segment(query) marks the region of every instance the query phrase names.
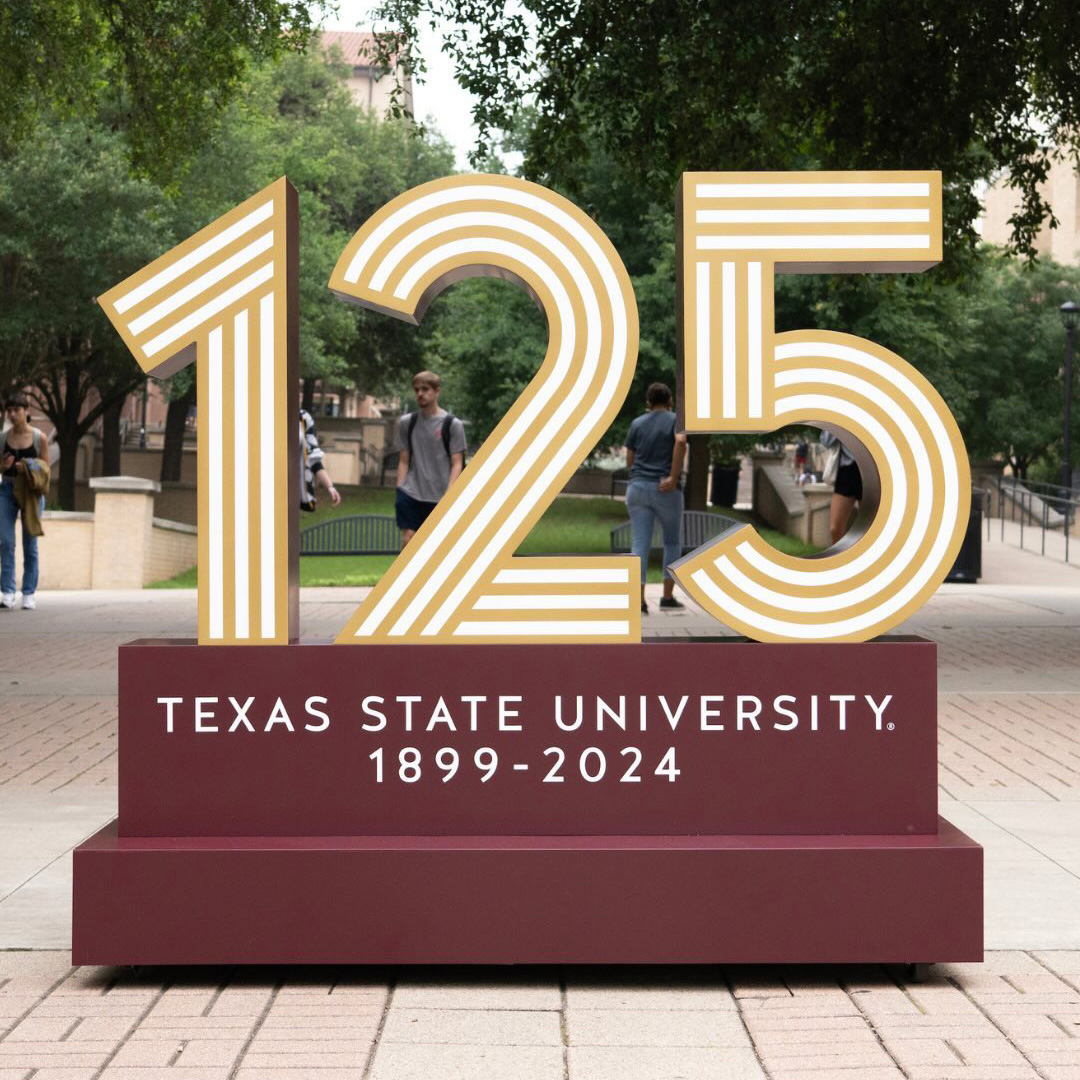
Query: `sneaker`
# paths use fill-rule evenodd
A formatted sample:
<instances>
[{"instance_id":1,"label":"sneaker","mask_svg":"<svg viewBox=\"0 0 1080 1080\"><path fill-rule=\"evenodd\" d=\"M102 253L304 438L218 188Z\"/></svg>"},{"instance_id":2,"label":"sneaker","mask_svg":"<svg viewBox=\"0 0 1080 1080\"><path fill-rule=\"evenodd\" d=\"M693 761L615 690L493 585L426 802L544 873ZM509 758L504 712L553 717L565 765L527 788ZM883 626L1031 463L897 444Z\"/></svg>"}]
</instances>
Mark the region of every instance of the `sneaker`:
<instances>
[{"instance_id":1,"label":"sneaker","mask_svg":"<svg viewBox=\"0 0 1080 1080\"><path fill-rule=\"evenodd\" d=\"M642 599L641 606L641 610L642 614L648 614L649 610L647 603Z\"/></svg>"},{"instance_id":2,"label":"sneaker","mask_svg":"<svg viewBox=\"0 0 1080 1080\"><path fill-rule=\"evenodd\" d=\"M0 608L13 609L15 606L15 593L4 593L0 595Z\"/></svg>"},{"instance_id":3,"label":"sneaker","mask_svg":"<svg viewBox=\"0 0 1080 1080\"><path fill-rule=\"evenodd\" d=\"M36 608L36 599L33 594L29 595L24 594L22 598L22 609L27 610L31 610Z\"/></svg>"},{"instance_id":4,"label":"sneaker","mask_svg":"<svg viewBox=\"0 0 1080 1080\"><path fill-rule=\"evenodd\" d=\"M682 609L686 606L674 597L662 597L659 603L661 608L670 609Z\"/></svg>"}]
</instances>

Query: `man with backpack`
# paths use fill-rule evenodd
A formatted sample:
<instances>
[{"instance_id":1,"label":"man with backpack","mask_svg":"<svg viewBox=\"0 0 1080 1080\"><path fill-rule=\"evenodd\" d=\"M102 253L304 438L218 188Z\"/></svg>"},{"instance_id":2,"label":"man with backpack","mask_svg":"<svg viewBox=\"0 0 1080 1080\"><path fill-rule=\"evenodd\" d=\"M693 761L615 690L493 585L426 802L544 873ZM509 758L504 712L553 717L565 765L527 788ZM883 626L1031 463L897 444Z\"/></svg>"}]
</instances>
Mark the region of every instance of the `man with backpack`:
<instances>
[{"instance_id":1,"label":"man with backpack","mask_svg":"<svg viewBox=\"0 0 1080 1080\"><path fill-rule=\"evenodd\" d=\"M403 415L398 422L395 445L400 454L398 467L395 506L397 523L405 546L435 508L438 502L463 469L466 444L463 423L438 406L441 378L429 370L414 375L412 383L417 403L417 411Z\"/></svg>"}]
</instances>

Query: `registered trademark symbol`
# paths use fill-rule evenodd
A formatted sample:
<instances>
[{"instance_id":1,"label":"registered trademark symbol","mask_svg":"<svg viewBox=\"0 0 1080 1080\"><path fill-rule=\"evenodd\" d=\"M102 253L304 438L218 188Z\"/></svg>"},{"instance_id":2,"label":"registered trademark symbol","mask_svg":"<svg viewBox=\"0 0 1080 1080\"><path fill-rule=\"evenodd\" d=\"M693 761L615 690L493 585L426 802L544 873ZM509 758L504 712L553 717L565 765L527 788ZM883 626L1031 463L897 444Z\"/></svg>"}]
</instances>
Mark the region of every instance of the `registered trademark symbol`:
<instances>
[{"instance_id":1,"label":"registered trademark symbol","mask_svg":"<svg viewBox=\"0 0 1080 1080\"><path fill-rule=\"evenodd\" d=\"M895 723L891 722L890 721L887 725L887 730L891 731L895 730Z\"/></svg>"}]
</instances>

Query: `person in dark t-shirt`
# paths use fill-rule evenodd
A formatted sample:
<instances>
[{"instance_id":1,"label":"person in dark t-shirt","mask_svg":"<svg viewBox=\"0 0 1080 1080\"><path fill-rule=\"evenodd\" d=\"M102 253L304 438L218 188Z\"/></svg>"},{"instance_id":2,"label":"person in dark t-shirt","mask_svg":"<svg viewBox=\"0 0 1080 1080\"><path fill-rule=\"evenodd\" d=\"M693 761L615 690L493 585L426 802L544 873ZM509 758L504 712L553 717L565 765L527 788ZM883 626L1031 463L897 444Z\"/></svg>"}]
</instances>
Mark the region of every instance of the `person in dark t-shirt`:
<instances>
[{"instance_id":1,"label":"person in dark t-shirt","mask_svg":"<svg viewBox=\"0 0 1080 1080\"><path fill-rule=\"evenodd\" d=\"M673 596L674 581L667 569L669 564L681 556L681 537L683 498L679 483L686 452L686 435L676 431L676 419L672 409L672 392L665 384L657 382L650 385L646 394L647 412L631 423L625 445L629 479L626 502L632 530L632 553L640 557L642 565L641 610L648 613L644 592L654 522L659 521L663 537L664 565L663 595L660 608L677 609L685 606Z\"/></svg>"}]
</instances>

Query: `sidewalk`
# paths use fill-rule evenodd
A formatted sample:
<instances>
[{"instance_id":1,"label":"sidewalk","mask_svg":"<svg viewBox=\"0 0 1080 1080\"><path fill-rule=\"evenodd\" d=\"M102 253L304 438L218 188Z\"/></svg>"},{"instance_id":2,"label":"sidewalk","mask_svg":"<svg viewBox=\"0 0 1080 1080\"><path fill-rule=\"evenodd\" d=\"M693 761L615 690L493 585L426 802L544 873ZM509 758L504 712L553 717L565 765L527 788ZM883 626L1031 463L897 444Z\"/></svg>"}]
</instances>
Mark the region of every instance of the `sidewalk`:
<instances>
[{"instance_id":1,"label":"sidewalk","mask_svg":"<svg viewBox=\"0 0 1080 1080\"><path fill-rule=\"evenodd\" d=\"M49 593L35 612L0 612L0 635L15 646L0 654L0 982L0 1080L227 1080L339 1080L495 1080L643 1080L649 1078L909 1080L1080 1080L1080 570L990 540L984 549L984 583L944 587L904 629L939 641L941 812L987 848L987 963L936 967L928 984L906 986L884 968L518 969L173 969L137 975L118 970L69 968L70 850L115 814L115 649L121 642L144 636L193 636L194 592ZM329 641L365 590L310 589L301 596L303 639ZM691 635L716 625L693 609L647 616L645 634Z\"/></svg>"}]
</instances>

